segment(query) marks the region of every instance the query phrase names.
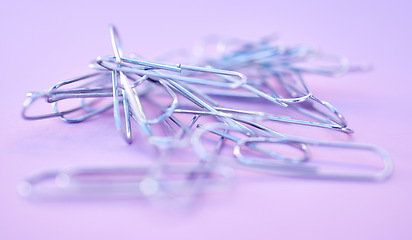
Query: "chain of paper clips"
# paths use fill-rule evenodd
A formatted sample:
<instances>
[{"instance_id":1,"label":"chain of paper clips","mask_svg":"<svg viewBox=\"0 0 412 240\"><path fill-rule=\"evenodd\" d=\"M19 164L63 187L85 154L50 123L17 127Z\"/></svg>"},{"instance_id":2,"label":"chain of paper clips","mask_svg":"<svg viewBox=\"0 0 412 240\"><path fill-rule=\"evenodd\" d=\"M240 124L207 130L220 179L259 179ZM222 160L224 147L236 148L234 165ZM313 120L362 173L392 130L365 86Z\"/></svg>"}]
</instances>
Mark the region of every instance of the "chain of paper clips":
<instances>
[{"instance_id":1,"label":"chain of paper clips","mask_svg":"<svg viewBox=\"0 0 412 240\"><path fill-rule=\"evenodd\" d=\"M70 123L81 122L104 113L112 109L117 129L128 144L132 142L132 125L137 126L140 133L159 153L152 165L137 165L106 168L100 167L43 172L30 177L19 185L19 192L24 196L42 195L57 196L91 196L132 194L143 197L164 196L197 195L229 182L233 176L232 168L238 168L262 171L295 177L352 180L384 180L392 173L392 161L385 152L374 146L343 142L329 142L284 135L270 127L270 123L277 122L321 128L348 133L352 132L341 112L329 103L318 98L313 94L302 75L308 73L330 76L342 75L354 69L345 58L327 56L307 47L289 47L282 44L274 44L268 39L253 43L228 40L216 42L219 58L206 59L207 47L215 43L207 40L197 52L196 66L179 64L175 65L145 60L135 56L124 57L121 41L115 28L111 25L110 32L114 56L99 57L91 66L95 72L89 75L58 83L47 91L30 93L24 104L23 117L30 120L57 117ZM333 148L374 152L382 159L382 168L376 170L353 169L341 171L329 170L321 163L315 162L309 150L313 147ZM177 149L184 151L189 145L195 150L198 159L188 162L171 162L171 153ZM39 115L29 115L29 107L40 98L52 105L53 113ZM65 100L81 99L78 105L67 109L63 107ZM322 59L334 64L326 66L315 66L310 62L314 59ZM55 181L55 189L42 186L49 180ZM275 150L278 145L289 147L289 153ZM294 116L299 113L303 118L284 116L289 113ZM229 154L222 149L229 148ZM249 107L258 106L258 110Z\"/></svg>"}]
</instances>

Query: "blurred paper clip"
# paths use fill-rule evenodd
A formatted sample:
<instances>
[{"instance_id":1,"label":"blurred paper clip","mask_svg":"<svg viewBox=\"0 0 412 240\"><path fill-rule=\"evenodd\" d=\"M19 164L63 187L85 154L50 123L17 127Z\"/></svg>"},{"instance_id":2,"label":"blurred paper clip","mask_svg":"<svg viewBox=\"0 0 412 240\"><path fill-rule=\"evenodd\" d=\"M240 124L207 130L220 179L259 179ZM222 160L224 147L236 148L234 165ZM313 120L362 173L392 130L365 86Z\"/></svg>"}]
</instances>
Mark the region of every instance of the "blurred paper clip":
<instances>
[{"instance_id":1,"label":"blurred paper clip","mask_svg":"<svg viewBox=\"0 0 412 240\"><path fill-rule=\"evenodd\" d=\"M298 126L327 129L349 134L353 132L342 113L330 103L315 96L303 76L308 75L341 76L348 72L368 70L367 66L349 64L346 58L324 54L305 46L287 46L267 37L258 42L250 42L233 39L207 39L197 46L192 55L180 51L155 61L145 60L135 54L125 57L120 37L115 27L110 25L110 35L114 56L101 56L90 64L93 73L58 83L46 91L29 93L23 105L22 117L29 120L57 117L69 123L78 123L112 110L115 121L115 126L127 144L133 141L132 121L136 123L140 134L157 152L152 165L141 166L138 162L133 166L94 167L44 171L29 177L18 185L18 192L25 197L94 197L132 196L149 198L158 197L195 196L212 191L231 182L237 168L293 177L342 180L373 181L384 180L391 175L393 168L391 158L381 149L374 146L354 143L323 141L294 136L285 132L275 124L289 124ZM194 149L197 157L184 164L174 162L171 154L177 150ZM352 151L373 152L378 158L370 167L358 161L357 155L345 155ZM341 154L333 154L322 161L313 151L317 149L340 149L346 153L336 162L330 158ZM31 107L39 99L51 105L51 111L43 114L33 113ZM173 59L184 57L189 64L169 64Z\"/></svg>"}]
</instances>

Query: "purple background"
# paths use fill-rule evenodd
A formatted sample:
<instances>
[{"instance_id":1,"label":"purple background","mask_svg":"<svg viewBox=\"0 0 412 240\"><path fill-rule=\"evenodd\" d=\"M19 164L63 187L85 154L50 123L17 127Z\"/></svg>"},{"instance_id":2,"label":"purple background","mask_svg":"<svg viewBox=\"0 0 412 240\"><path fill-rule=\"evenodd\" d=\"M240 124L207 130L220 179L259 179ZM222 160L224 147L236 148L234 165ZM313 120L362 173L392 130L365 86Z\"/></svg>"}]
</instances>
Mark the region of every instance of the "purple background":
<instances>
[{"instance_id":1,"label":"purple background","mask_svg":"<svg viewBox=\"0 0 412 240\"><path fill-rule=\"evenodd\" d=\"M0 7L0 44L2 76L1 94L0 181L0 239L197 239L304 239L412 239L412 164L410 160L410 149L412 130L409 121L411 116L410 97L411 88L412 20L409 1L388 1L384 4L373 1L342 1L331 3L320 1L263 1L256 0L246 3L235 1L206 1L199 3L192 1L84 1L22 1L6 1ZM233 191L205 199L191 212L180 214L159 210L142 201L107 201L34 203L20 198L16 191L16 184L33 171L53 167L75 166L80 164L132 162L139 158L138 143L128 147L119 137L110 118L73 125L63 123L55 119L31 122L22 120L19 115L26 92L45 89L59 81L90 72L86 64L97 56L111 54L108 27L109 22L115 24L121 32L126 52L136 52L151 58L173 49L192 47L195 41L209 34L238 37L254 40L271 33L279 33L284 42L320 46L323 51L345 55L354 63L371 63L374 67L373 71L348 75L342 78L324 80L312 86L318 96L329 100L343 111L355 133L353 138L357 142L375 144L387 150L395 160L395 172L390 180L380 183L338 182L280 178L265 176L252 180L240 180Z\"/></svg>"}]
</instances>

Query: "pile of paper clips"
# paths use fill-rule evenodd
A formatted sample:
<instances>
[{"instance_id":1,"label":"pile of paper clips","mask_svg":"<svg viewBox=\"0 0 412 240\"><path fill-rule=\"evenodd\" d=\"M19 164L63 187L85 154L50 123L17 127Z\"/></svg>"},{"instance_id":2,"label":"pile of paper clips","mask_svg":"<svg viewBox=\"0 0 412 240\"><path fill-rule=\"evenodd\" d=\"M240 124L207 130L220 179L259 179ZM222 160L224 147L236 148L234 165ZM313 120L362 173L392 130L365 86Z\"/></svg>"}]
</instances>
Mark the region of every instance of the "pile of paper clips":
<instances>
[{"instance_id":1,"label":"pile of paper clips","mask_svg":"<svg viewBox=\"0 0 412 240\"><path fill-rule=\"evenodd\" d=\"M236 168L267 172L291 177L371 181L387 179L393 168L391 158L382 150L373 146L354 143L321 141L283 134L280 127L273 127L275 123L321 128L348 133L352 132L341 112L329 103L318 98L313 94L303 76L308 73L329 76L337 76L362 67L351 66L345 58L326 55L305 46L290 47L283 44L275 44L270 38L254 43L234 40L206 41L196 51L193 65L171 64L143 60L135 55L124 56L118 32L111 25L110 34L115 56L98 57L91 65L95 73L59 83L46 91L30 93L24 104L23 117L30 120L57 117L69 123L82 122L92 117L107 116L107 112L113 111L116 127L124 140L128 143L137 138L132 136L132 126L138 126L139 139L151 144L158 154L153 160L153 164L128 166L79 168L68 170L46 171L29 177L18 186L21 196L91 197L132 195L150 199L158 197L195 196L226 185L232 180ZM380 158L379 167L345 166L345 161L334 164L343 168L329 169L330 162L318 161L316 154L311 154L314 148L338 149L373 153ZM29 107L40 98L52 105L53 113L39 115L30 115ZM197 159L173 160L173 153L187 151L194 150ZM209 48L215 49L217 57L205 57ZM74 99L77 105L66 104ZM313 64L322 61L328 65Z\"/></svg>"}]
</instances>

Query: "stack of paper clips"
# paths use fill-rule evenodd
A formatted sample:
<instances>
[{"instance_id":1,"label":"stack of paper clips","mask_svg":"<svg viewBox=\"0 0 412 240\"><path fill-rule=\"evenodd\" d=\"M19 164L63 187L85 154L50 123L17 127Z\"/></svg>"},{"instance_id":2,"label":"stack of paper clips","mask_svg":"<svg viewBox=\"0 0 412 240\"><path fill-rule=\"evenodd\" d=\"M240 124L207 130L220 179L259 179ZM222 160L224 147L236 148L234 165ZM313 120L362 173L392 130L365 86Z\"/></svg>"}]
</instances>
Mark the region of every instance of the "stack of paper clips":
<instances>
[{"instance_id":1,"label":"stack of paper clips","mask_svg":"<svg viewBox=\"0 0 412 240\"><path fill-rule=\"evenodd\" d=\"M230 186L237 169L259 171L290 177L366 181L384 180L391 174L393 167L390 157L382 150L374 146L347 142L334 142L309 139L285 133L282 126L300 125L304 128L320 128L352 134L342 113L331 104L315 96L304 79L306 75L340 76L350 71L363 69L363 67L350 65L346 58L324 54L305 46L289 46L275 42L270 38L255 42L208 39L201 44L190 58L182 52L169 55L161 60L153 61L144 60L136 55L124 56L120 37L115 27L110 26L110 34L114 55L99 57L90 65L93 70L91 74L58 83L46 91L29 93L22 114L25 119L32 120L56 117L70 123L77 123L112 112L115 120L115 126L124 140L130 144L139 135L139 141L147 141L157 152L152 164L127 166L76 168L65 170L45 171L31 176L19 184L18 191L22 196L36 198L40 197L87 198L130 196L154 199L187 196L192 199L196 196ZM346 156L348 152L370 152L377 158L370 167L352 160ZM52 105L52 113L39 115L29 113L34 109L29 109L37 99ZM192 65L161 63L170 61L173 57L190 59ZM176 152L182 153L190 152L197 157L178 161L173 157ZM317 151L330 151L326 159L321 159ZM209 49L214 49L216 57L209 57ZM344 156L336 162L328 157Z\"/></svg>"}]
</instances>

